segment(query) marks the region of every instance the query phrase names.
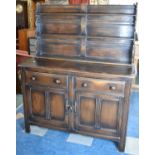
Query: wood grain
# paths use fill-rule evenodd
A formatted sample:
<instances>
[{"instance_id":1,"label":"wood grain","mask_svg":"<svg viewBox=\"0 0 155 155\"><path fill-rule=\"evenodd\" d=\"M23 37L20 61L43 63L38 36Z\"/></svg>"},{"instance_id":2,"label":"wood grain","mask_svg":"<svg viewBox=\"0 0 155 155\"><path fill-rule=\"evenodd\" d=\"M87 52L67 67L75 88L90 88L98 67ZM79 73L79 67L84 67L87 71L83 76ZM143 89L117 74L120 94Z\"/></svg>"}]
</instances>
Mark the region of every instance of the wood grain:
<instances>
[{"instance_id":1,"label":"wood grain","mask_svg":"<svg viewBox=\"0 0 155 155\"><path fill-rule=\"evenodd\" d=\"M52 119L64 120L65 118L65 101L64 103L65 99L64 96L56 94L51 94L50 97L50 107L51 111L50 109Z\"/></svg>"},{"instance_id":2,"label":"wood grain","mask_svg":"<svg viewBox=\"0 0 155 155\"><path fill-rule=\"evenodd\" d=\"M45 104L44 100L45 98L44 97L44 93L35 91L33 91L31 92L32 104L32 111L33 115L41 116L44 117L45 113L45 105L44 102Z\"/></svg>"},{"instance_id":3,"label":"wood grain","mask_svg":"<svg viewBox=\"0 0 155 155\"><path fill-rule=\"evenodd\" d=\"M80 124L93 125L95 124L95 103L96 105L95 99L87 98L82 97L80 103Z\"/></svg>"}]
</instances>

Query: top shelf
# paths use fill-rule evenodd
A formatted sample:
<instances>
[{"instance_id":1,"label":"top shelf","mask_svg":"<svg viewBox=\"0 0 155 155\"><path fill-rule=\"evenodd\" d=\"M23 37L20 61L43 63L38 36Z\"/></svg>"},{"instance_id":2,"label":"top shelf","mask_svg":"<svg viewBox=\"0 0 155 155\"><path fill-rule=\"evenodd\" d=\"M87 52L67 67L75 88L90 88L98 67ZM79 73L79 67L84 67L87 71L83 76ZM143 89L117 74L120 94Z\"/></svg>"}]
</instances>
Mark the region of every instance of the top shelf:
<instances>
[{"instance_id":1,"label":"top shelf","mask_svg":"<svg viewBox=\"0 0 155 155\"><path fill-rule=\"evenodd\" d=\"M60 5L52 5L44 3L45 4L37 4L37 8L36 12L39 13L87 13L108 14L122 14L135 15L136 13L136 5L62 5L60 8Z\"/></svg>"}]
</instances>

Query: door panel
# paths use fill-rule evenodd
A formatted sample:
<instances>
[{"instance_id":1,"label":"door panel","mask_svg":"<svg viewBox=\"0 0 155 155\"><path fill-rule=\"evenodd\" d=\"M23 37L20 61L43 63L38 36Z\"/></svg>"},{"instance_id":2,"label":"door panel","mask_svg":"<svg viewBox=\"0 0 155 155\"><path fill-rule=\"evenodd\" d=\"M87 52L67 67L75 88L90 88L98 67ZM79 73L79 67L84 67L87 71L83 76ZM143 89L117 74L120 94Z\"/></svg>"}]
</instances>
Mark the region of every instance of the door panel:
<instances>
[{"instance_id":1,"label":"door panel","mask_svg":"<svg viewBox=\"0 0 155 155\"><path fill-rule=\"evenodd\" d=\"M117 121L118 107L118 102L112 101L108 101L104 100L106 101L103 100L101 103L101 120L100 118L101 122L101 127L105 128L109 128L116 129L117 125Z\"/></svg>"},{"instance_id":2,"label":"door panel","mask_svg":"<svg viewBox=\"0 0 155 155\"><path fill-rule=\"evenodd\" d=\"M44 117L45 115L45 101L44 101L45 99L44 92L36 89L34 89L32 87L31 92L31 107L32 111L31 111L33 116L35 116Z\"/></svg>"},{"instance_id":3,"label":"door panel","mask_svg":"<svg viewBox=\"0 0 155 155\"><path fill-rule=\"evenodd\" d=\"M65 120L65 96L63 95L58 94L50 93L50 107L51 119L62 120L62 121Z\"/></svg>"},{"instance_id":4,"label":"door panel","mask_svg":"<svg viewBox=\"0 0 155 155\"><path fill-rule=\"evenodd\" d=\"M90 126L94 125L95 121L95 109L96 103L95 99L86 97L82 97L80 100L80 124L88 125Z\"/></svg>"},{"instance_id":5,"label":"door panel","mask_svg":"<svg viewBox=\"0 0 155 155\"><path fill-rule=\"evenodd\" d=\"M96 105L96 101L95 97L91 94L80 93L76 93L76 105L75 109L76 107L75 122L75 126L77 130L79 129L88 130L86 129L90 130L94 130L93 129L95 125L95 113Z\"/></svg>"},{"instance_id":6,"label":"door panel","mask_svg":"<svg viewBox=\"0 0 155 155\"><path fill-rule=\"evenodd\" d=\"M54 126L62 128L68 128L68 108L67 110L68 102L68 97L67 93L61 90L57 89L53 90L50 90L48 93L48 103L49 111L48 109L49 113L49 122L50 122L52 126Z\"/></svg>"},{"instance_id":7,"label":"door panel","mask_svg":"<svg viewBox=\"0 0 155 155\"><path fill-rule=\"evenodd\" d=\"M120 134L122 118L122 111L123 107L122 102L123 104L123 98L119 97L116 97L112 96L108 98L101 97L100 100L100 105L101 109L100 114L100 130L103 132L107 130L111 131L117 135L119 135Z\"/></svg>"}]
</instances>

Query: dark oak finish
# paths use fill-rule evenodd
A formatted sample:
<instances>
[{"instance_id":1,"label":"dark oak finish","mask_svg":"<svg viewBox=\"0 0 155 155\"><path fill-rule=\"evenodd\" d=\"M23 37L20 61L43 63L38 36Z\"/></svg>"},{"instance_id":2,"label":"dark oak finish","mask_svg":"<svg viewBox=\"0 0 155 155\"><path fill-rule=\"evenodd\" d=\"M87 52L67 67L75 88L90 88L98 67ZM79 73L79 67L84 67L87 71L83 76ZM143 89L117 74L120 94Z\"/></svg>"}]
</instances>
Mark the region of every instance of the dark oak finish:
<instances>
[{"instance_id":1,"label":"dark oak finish","mask_svg":"<svg viewBox=\"0 0 155 155\"><path fill-rule=\"evenodd\" d=\"M113 14L117 13L122 14L129 14L127 15L134 14L136 11L135 6L133 5L103 5L99 6L101 5L96 6L92 5L64 5L60 7L59 5L52 5L44 3L45 4L38 4L36 12L39 13L85 13L87 12L95 14L96 13L106 13Z\"/></svg>"},{"instance_id":2,"label":"dark oak finish","mask_svg":"<svg viewBox=\"0 0 155 155\"><path fill-rule=\"evenodd\" d=\"M105 80L95 79L87 78L83 78L79 77L81 78L76 78L76 84L77 84L76 88L80 90L88 91L88 90L92 91L91 90L96 92L100 92L104 91L104 93L110 93L118 95L118 94L123 96L124 94L124 92L125 82L114 81L110 80L111 81Z\"/></svg>"},{"instance_id":3,"label":"dark oak finish","mask_svg":"<svg viewBox=\"0 0 155 155\"><path fill-rule=\"evenodd\" d=\"M131 63L133 55L133 42L134 38L136 10L136 6L112 6L108 5L100 6L79 5L75 6L63 6L61 7L44 4L45 5L38 5L37 12L37 34L38 38L37 55L40 56L51 57L55 56L60 57L69 57L74 58L100 60L109 62L126 63Z\"/></svg>"},{"instance_id":4,"label":"dark oak finish","mask_svg":"<svg viewBox=\"0 0 155 155\"><path fill-rule=\"evenodd\" d=\"M76 100L76 113L77 111L76 117L76 121L75 126L76 124L76 129L80 131L86 131L91 133L106 134L113 136L117 136L120 134L121 126L121 122L120 120L122 116L122 110L121 112L122 107L121 98L120 99L116 97L111 96L99 95L94 95L94 93L90 93L90 94L82 92L83 93L77 93Z\"/></svg>"},{"instance_id":5,"label":"dark oak finish","mask_svg":"<svg viewBox=\"0 0 155 155\"><path fill-rule=\"evenodd\" d=\"M25 106L30 106L29 109L33 109L33 113L29 112L25 109L30 116L28 120L26 120L26 129L29 128L29 123L35 124L51 128L66 130L72 131L84 134L91 135L104 138L112 139L120 144L120 150L124 151L125 143L125 136L127 119L128 113L129 99L130 95L128 93L130 89L131 82L134 77L135 72L133 66L107 64L103 63L95 63L84 61L83 63L82 61L76 62L72 60L52 59L49 60L45 59L36 58L34 59L29 59L21 65L24 69L23 74L25 75L23 83L24 87L27 86L27 90L23 95L28 97L26 97ZM31 117L31 115L35 116L37 117Z\"/></svg>"},{"instance_id":6,"label":"dark oak finish","mask_svg":"<svg viewBox=\"0 0 155 155\"><path fill-rule=\"evenodd\" d=\"M38 40L38 44L37 49L38 55L49 57L57 56L60 57L64 56L67 57L79 58L84 59L84 58L91 59L102 60L109 62L130 63L132 60L132 47L133 41L129 39L115 38L101 37L103 38L95 38L87 37L87 41L82 35L81 37L77 36L71 36L66 38L66 36L56 36L54 35L50 36L44 35L43 37L39 37Z\"/></svg>"},{"instance_id":7,"label":"dark oak finish","mask_svg":"<svg viewBox=\"0 0 155 155\"><path fill-rule=\"evenodd\" d=\"M51 86L55 88L66 88L67 86L67 76L58 75L54 74L50 74L40 73L36 72L26 71L26 83L31 83L33 85L38 85Z\"/></svg>"},{"instance_id":8,"label":"dark oak finish","mask_svg":"<svg viewBox=\"0 0 155 155\"><path fill-rule=\"evenodd\" d=\"M134 52L133 50L136 12L136 5L131 6L127 5L120 6L116 5L92 6L79 5L69 6L55 6L48 4L38 4L37 9L37 56L27 60L20 65L22 69L22 87L24 98L25 131L30 133L30 124L35 124L40 126L74 132L112 140L117 142L120 151L124 151L125 147L126 134L131 84L136 72L135 67L132 63Z\"/></svg>"},{"instance_id":9,"label":"dark oak finish","mask_svg":"<svg viewBox=\"0 0 155 155\"><path fill-rule=\"evenodd\" d=\"M118 64L114 65L110 63L97 62L91 61L77 61L69 59L55 59L57 58L50 59L38 58L38 57L34 59L29 59L24 62L23 61L23 66L27 68L29 68L30 72L31 70L35 70L38 71L39 68L40 72L44 72L45 68L49 73L53 73L59 71L63 73L63 74L67 74L68 72L73 75L73 74L78 73L78 75L80 75L84 76L88 74L91 74L92 77L108 77L108 80L110 80L112 76L119 77L129 77L134 78L135 74L135 66L133 65L126 65ZM52 72L51 70L52 68ZM110 74L110 78L109 76Z\"/></svg>"},{"instance_id":10,"label":"dark oak finish","mask_svg":"<svg viewBox=\"0 0 155 155\"><path fill-rule=\"evenodd\" d=\"M44 122L46 119L46 122L50 122L51 125L64 128L67 128L68 120L68 114L67 116L68 110L68 95L66 91L66 90L61 89L57 88L53 85L52 84L50 88L47 88L47 85L37 84L33 84L29 82L26 85L28 99L29 107L29 117L31 121L37 121L41 120ZM45 77L46 79L46 76L43 76L43 78Z\"/></svg>"}]
</instances>

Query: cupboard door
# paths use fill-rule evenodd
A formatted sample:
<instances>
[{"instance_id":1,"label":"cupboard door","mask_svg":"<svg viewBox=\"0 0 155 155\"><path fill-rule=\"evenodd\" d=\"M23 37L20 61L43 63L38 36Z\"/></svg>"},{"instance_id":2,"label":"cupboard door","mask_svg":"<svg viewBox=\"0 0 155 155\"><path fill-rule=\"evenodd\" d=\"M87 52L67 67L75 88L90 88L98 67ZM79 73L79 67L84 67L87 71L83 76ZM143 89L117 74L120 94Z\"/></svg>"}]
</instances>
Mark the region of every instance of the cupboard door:
<instances>
[{"instance_id":1,"label":"cupboard door","mask_svg":"<svg viewBox=\"0 0 155 155\"><path fill-rule=\"evenodd\" d=\"M80 131L90 133L107 135L112 136L112 135L119 136L121 127L122 106L122 98L116 97L109 95L102 95L84 92L82 93L77 93L76 95L75 108L75 127L77 131Z\"/></svg>"},{"instance_id":2,"label":"cupboard door","mask_svg":"<svg viewBox=\"0 0 155 155\"><path fill-rule=\"evenodd\" d=\"M68 128L68 114L69 108L68 101L68 97L67 93L63 90L58 89L46 88L34 86L28 86L27 89L27 94L29 98L29 108L30 120L36 122L42 122L43 124L47 124L47 123L52 127L64 128Z\"/></svg>"},{"instance_id":3,"label":"cupboard door","mask_svg":"<svg viewBox=\"0 0 155 155\"><path fill-rule=\"evenodd\" d=\"M66 93L62 91L58 90L53 90L55 91L50 91L48 95L49 112L49 120L52 125L59 127L67 128L68 126L68 97Z\"/></svg>"}]
</instances>

